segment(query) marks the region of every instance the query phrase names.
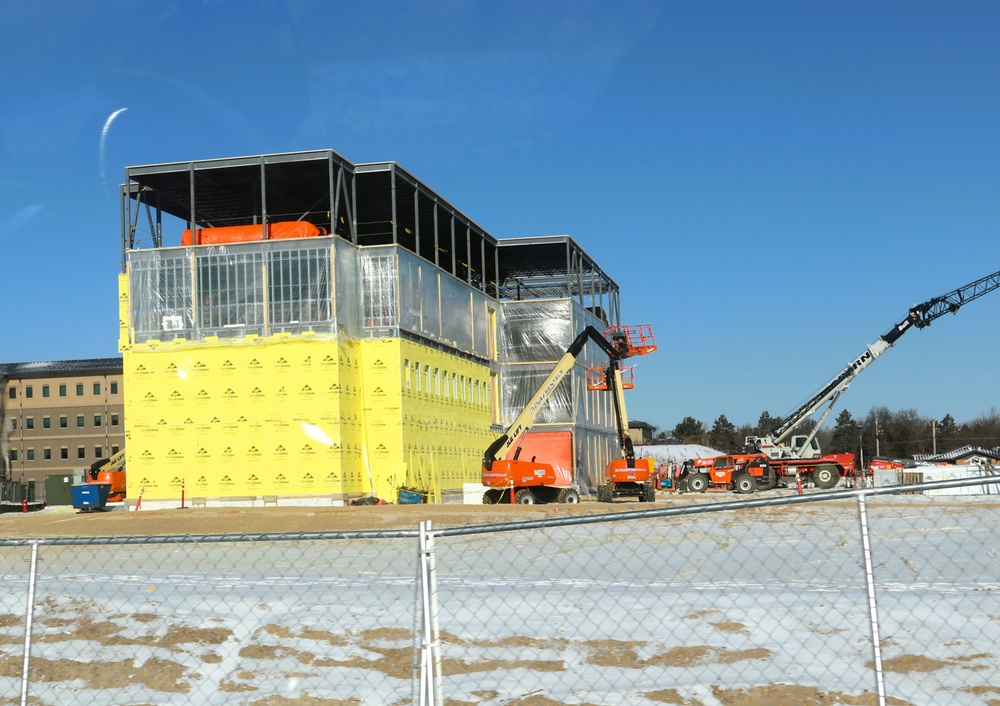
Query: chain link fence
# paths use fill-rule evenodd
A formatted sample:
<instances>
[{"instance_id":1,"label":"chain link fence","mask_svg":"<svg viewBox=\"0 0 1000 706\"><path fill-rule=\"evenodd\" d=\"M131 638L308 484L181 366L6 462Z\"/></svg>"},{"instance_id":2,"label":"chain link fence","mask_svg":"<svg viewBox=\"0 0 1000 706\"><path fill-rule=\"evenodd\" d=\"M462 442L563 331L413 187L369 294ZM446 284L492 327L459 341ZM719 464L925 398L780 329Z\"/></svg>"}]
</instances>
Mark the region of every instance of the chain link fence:
<instances>
[{"instance_id":1,"label":"chain link fence","mask_svg":"<svg viewBox=\"0 0 1000 706\"><path fill-rule=\"evenodd\" d=\"M429 522L407 531L289 534L0 540L0 704L242 704L258 706L380 705L411 704L524 706L644 704L703 706L910 704L1000 705L1000 503L994 495L920 495L957 489L997 493L999 477L904 486L715 502L476 527L434 528Z\"/></svg>"}]
</instances>

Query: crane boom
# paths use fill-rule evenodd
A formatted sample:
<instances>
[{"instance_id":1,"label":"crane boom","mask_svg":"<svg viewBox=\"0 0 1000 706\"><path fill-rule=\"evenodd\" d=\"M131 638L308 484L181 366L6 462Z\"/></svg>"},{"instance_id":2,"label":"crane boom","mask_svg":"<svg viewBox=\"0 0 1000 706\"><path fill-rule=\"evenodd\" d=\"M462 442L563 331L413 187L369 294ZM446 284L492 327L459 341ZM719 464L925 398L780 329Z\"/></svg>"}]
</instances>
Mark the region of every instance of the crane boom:
<instances>
[{"instance_id":1,"label":"crane boom","mask_svg":"<svg viewBox=\"0 0 1000 706\"><path fill-rule=\"evenodd\" d=\"M1000 272L996 272L957 289L910 308L906 316L872 344L818 392L794 411L767 437L747 437L746 444L766 452L773 458L807 452L813 439L839 398L855 378L877 358L887 350L911 327L922 328L929 326L933 321L947 313L956 313L960 307L1000 287ZM808 436L792 448L781 445L798 425L813 415L824 405L828 405Z\"/></svg>"}]
</instances>

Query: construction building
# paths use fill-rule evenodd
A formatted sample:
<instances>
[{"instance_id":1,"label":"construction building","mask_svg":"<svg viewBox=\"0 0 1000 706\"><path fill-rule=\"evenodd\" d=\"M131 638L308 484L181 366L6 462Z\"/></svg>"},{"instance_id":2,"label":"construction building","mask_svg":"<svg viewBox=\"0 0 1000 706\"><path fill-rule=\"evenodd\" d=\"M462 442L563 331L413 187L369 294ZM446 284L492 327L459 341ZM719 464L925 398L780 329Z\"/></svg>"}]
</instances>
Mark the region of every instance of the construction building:
<instances>
[{"instance_id":1,"label":"construction building","mask_svg":"<svg viewBox=\"0 0 1000 706\"><path fill-rule=\"evenodd\" d=\"M127 167L122 192L122 273L120 277L120 338L126 394L128 494L148 501L177 498L183 484L189 497L222 503L273 497L298 503L341 503L368 494L394 502L400 487L415 488L447 501L460 498L464 486L479 484L483 451L520 411L577 334L589 324L603 331L619 323L619 288L568 235L498 240L394 162L353 164L331 150ZM583 493L592 492L606 463L618 451L610 395L586 388L586 368L608 362L598 347L589 343L575 370L551 398L525 441L525 453L542 453L555 464L573 468Z\"/></svg>"},{"instance_id":2,"label":"construction building","mask_svg":"<svg viewBox=\"0 0 1000 706\"><path fill-rule=\"evenodd\" d=\"M0 466L3 480L32 486L36 497L43 501L46 476L60 476L60 480L72 481L74 471L82 478L81 470L89 468L94 462L118 452L125 444L124 395L121 358L0 364ZM8 489L7 483L0 483L5 493ZM0 498L7 501L15 498Z\"/></svg>"}]
</instances>

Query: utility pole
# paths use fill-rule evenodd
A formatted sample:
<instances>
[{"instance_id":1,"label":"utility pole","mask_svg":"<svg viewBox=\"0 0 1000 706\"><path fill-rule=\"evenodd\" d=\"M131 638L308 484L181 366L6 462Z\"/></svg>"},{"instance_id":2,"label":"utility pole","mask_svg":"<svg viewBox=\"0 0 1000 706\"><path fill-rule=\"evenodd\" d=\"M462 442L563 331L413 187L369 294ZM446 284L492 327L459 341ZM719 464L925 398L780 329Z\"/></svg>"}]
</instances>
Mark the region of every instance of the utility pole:
<instances>
[{"instance_id":1,"label":"utility pole","mask_svg":"<svg viewBox=\"0 0 1000 706\"><path fill-rule=\"evenodd\" d=\"M936 418L932 418L932 451L933 455L937 456L936 447Z\"/></svg>"}]
</instances>

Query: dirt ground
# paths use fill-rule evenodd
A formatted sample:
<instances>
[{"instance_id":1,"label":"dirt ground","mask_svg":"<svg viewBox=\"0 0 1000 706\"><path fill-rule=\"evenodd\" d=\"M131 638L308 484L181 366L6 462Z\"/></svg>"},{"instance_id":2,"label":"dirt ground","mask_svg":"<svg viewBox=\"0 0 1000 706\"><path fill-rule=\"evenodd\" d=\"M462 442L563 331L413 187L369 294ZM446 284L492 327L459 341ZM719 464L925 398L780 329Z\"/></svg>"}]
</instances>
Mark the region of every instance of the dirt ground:
<instances>
[{"instance_id":1,"label":"dirt ground","mask_svg":"<svg viewBox=\"0 0 1000 706\"><path fill-rule=\"evenodd\" d=\"M0 538L33 538L87 536L130 536L275 533L286 532L331 532L340 531L417 529L421 521L431 520L436 528L536 520L551 518L639 510L673 505L675 501L664 501L653 504L622 501L609 504L586 502L575 505L470 505L454 504L350 506L346 507L272 506L253 508L198 508L127 511L117 508L102 512L80 513L69 507L51 508L33 512L0 514Z\"/></svg>"},{"instance_id":2,"label":"dirt ground","mask_svg":"<svg viewBox=\"0 0 1000 706\"><path fill-rule=\"evenodd\" d=\"M659 491L656 503L641 503L634 500L618 500L609 504L586 500L580 504L510 505L417 504L333 507L305 506L287 506L208 508L143 509L137 512L114 506L103 512L79 512L70 507L55 507L27 513L0 513L0 538L85 537L279 533L417 529L420 522L430 520L436 528L526 521L685 506L695 504L736 502L748 497L726 493L688 494L678 495L668 491ZM929 497L899 496L882 498L878 502L901 503L932 501ZM782 514L793 511L791 505L756 509L757 513ZM790 496L788 489L756 494L754 498ZM990 497L976 498L980 506L995 506ZM854 506L853 500L840 499L827 503ZM933 497L936 505L956 502Z\"/></svg>"}]
</instances>

